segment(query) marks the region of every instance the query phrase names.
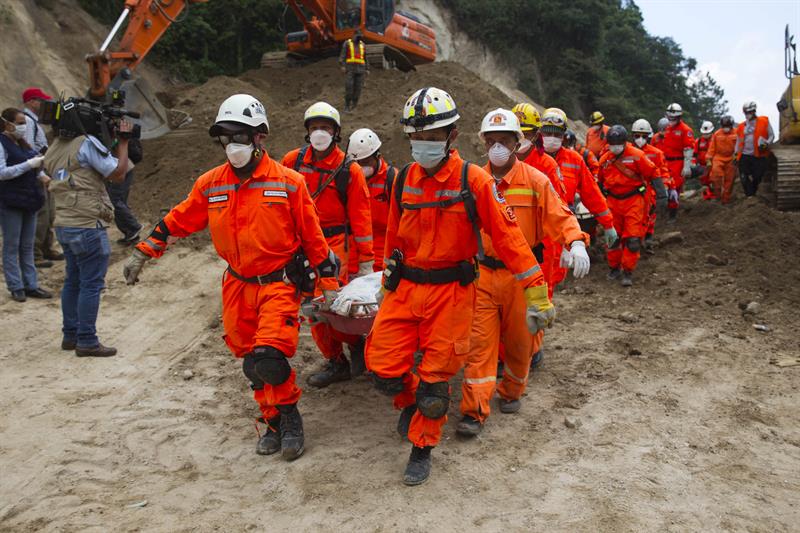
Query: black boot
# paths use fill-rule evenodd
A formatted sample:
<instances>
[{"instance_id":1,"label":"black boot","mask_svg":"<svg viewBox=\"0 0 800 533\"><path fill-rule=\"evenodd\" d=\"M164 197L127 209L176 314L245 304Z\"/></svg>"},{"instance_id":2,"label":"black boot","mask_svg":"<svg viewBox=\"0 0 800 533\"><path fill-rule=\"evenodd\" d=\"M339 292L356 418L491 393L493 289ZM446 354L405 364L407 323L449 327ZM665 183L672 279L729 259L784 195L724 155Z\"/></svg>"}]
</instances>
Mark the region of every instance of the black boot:
<instances>
[{"instance_id":1,"label":"black boot","mask_svg":"<svg viewBox=\"0 0 800 533\"><path fill-rule=\"evenodd\" d=\"M403 480L404 484L410 486L415 486L424 483L429 477L431 469L431 456L432 446L421 447L413 446L407 466L404 473Z\"/></svg>"},{"instance_id":2,"label":"black boot","mask_svg":"<svg viewBox=\"0 0 800 533\"><path fill-rule=\"evenodd\" d=\"M279 430L281 418L280 414L266 421L267 427L266 431L260 438L257 444L256 453L260 455L270 455L276 453L281 450L281 442Z\"/></svg>"},{"instance_id":3,"label":"black boot","mask_svg":"<svg viewBox=\"0 0 800 533\"><path fill-rule=\"evenodd\" d=\"M403 408L400 414L397 425L397 431L400 436L404 438L408 438L408 433L413 415L416 413L417 409L416 403L411 405Z\"/></svg>"},{"instance_id":4,"label":"black boot","mask_svg":"<svg viewBox=\"0 0 800 533\"><path fill-rule=\"evenodd\" d=\"M621 279L621 286L626 287L631 287L633 284L632 276L632 272L627 271L623 271Z\"/></svg>"},{"instance_id":5,"label":"black boot","mask_svg":"<svg viewBox=\"0 0 800 533\"><path fill-rule=\"evenodd\" d=\"M277 407L280 412L280 440L282 457L289 461L299 458L304 453L304 435L302 418L295 404L289 405L279 405Z\"/></svg>"},{"instance_id":6,"label":"black boot","mask_svg":"<svg viewBox=\"0 0 800 533\"><path fill-rule=\"evenodd\" d=\"M532 370L540 366L543 360L543 351L544 350L540 349L534 355L531 361L530 368L529 366L530 370Z\"/></svg>"},{"instance_id":7,"label":"black boot","mask_svg":"<svg viewBox=\"0 0 800 533\"><path fill-rule=\"evenodd\" d=\"M350 365L346 358L342 355L341 359L335 360L332 359L328 361L322 371L311 375L308 380L309 385L319 388L323 388L333 383L350 380L351 376Z\"/></svg>"},{"instance_id":8,"label":"black boot","mask_svg":"<svg viewBox=\"0 0 800 533\"><path fill-rule=\"evenodd\" d=\"M357 344L351 345L348 346L350 355L350 372L352 379L362 375L366 370L364 355L365 339L362 338Z\"/></svg>"},{"instance_id":9,"label":"black boot","mask_svg":"<svg viewBox=\"0 0 800 533\"><path fill-rule=\"evenodd\" d=\"M469 415L464 415L457 425L456 432L460 435L468 437L474 437L481 433L482 429L482 424L475 418Z\"/></svg>"}]
</instances>

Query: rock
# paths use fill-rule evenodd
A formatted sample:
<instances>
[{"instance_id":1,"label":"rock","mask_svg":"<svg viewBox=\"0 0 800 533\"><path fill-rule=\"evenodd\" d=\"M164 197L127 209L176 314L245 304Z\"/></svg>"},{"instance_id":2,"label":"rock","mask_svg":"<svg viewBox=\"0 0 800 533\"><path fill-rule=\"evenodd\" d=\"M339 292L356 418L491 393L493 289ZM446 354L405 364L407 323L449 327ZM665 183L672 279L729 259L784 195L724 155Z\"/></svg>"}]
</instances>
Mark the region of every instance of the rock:
<instances>
[{"instance_id":1,"label":"rock","mask_svg":"<svg viewBox=\"0 0 800 533\"><path fill-rule=\"evenodd\" d=\"M187 369L183 371L182 376L184 380L191 380L194 376L193 372L191 370Z\"/></svg>"},{"instance_id":2,"label":"rock","mask_svg":"<svg viewBox=\"0 0 800 533\"><path fill-rule=\"evenodd\" d=\"M581 424L580 420L572 417L566 416L564 419L564 424L567 428L571 429L575 429L581 425Z\"/></svg>"},{"instance_id":3,"label":"rock","mask_svg":"<svg viewBox=\"0 0 800 533\"><path fill-rule=\"evenodd\" d=\"M745 306L744 313L754 314L754 315L759 313L760 309L760 305L757 301L754 301L750 302Z\"/></svg>"},{"instance_id":4,"label":"rock","mask_svg":"<svg viewBox=\"0 0 800 533\"><path fill-rule=\"evenodd\" d=\"M628 311L621 313L618 318L622 321L626 323L634 323L638 322L638 317L634 314L631 312L626 312Z\"/></svg>"},{"instance_id":5,"label":"rock","mask_svg":"<svg viewBox=\"0 0 800 533\"><path fill-rule=\"evenodd\" d=\"M766 325L762 324L753 324L754 329L758 331L764 332L768 332L772 330Z\"/></svg>"},{"instance_id":6,"label":"rock","mask_svg":"<svg viewBox=\"0 0 800 533\"><path fill-rule=\"evenodd\" d=\"M642 355L642 352L640 350L633 348L628 351L628 355L631 356L638 356Z\"/></svg>"},{"instance_id":7,"label":"rock","mask_svg":"<svg viewBox=\"0 0 800 533\"><path fill-rule=\"evenodd\" d=\"M659 244L663 246L666 245L683 243L684 239L682 233L683 232L677 231L665 233L659 240Z\"/></svg>"},{"instance_id":8,"label":"rock","mask_svg":"<svg viewBox=\"0 0 800 533\"><path fill-rule=\"evenodd\" d=\"M706 262L712 265L719 266L725 266L727 263L727 261L713 254L709 254L707 255L706 256Z\"/></svg>"}]
</instances>

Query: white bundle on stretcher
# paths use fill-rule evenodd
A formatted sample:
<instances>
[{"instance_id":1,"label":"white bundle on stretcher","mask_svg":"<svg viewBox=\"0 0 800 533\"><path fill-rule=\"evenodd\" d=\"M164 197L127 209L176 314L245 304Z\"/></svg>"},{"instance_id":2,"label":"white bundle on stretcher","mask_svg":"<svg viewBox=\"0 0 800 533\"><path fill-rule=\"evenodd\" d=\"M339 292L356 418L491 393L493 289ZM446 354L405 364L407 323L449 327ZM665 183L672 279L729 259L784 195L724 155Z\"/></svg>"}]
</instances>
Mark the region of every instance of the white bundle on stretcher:
<instances>
[{"instance_id":1,"label":"white bundle on stretcher","mask_svg":"<svg viewBox=\"0 0 800 533\"><path fill-rule=\"evenodd\" d=\"M382 276L382 272L376 272L352 280L340 290L338 296L331 307L331 311L342 316L368 316L376 314L378 310L378 306L376 302L375 295L381 288ZM360 305L352 306L357 303L370 305Z\"/></svg>"}]
</instances>

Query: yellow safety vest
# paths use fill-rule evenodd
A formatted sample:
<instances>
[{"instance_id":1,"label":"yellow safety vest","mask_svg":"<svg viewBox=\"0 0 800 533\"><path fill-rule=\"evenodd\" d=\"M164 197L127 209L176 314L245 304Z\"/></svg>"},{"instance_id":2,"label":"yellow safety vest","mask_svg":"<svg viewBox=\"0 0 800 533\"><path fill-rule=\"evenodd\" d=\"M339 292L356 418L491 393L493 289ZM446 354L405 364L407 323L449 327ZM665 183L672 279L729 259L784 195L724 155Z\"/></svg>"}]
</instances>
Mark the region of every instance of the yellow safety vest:
<instances>
[{"instance_id":1,"label":"yellow safety vest","mask_svg":"<svg viewBox=\"0 0 800 533\"><path fill-rule=\"evenodd\" d=\"M353 40L349 39L347 42L348 46L348 54L346 59L346 63L351 64L365 64L365 46L362 40L359 44L358 55L356 52Z\"/></svg>"}]
</instances>

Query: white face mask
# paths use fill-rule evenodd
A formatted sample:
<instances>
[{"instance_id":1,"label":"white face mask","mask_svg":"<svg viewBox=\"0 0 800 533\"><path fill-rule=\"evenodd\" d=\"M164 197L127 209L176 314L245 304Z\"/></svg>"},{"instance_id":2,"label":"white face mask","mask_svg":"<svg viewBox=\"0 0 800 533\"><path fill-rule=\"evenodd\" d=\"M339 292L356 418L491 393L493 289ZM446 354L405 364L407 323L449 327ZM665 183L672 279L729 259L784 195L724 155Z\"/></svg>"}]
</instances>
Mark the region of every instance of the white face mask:
<instances>
[{"instance_id":1,"label":"white face mask","mask_svg":"<svg viewBox=\"0 0 800 533\"><path fill-rule=\"evenodd\" d=\"M591 126L591 130L592 129L596 131L600 131L602 127L602 124L598 124L598 125Z\"/></svg>"},{"instance_id":2,"label":"white face mask","mask_svg":"<svg viewBox=\"0 0 800 533\"><path fill-rule=\"evenodd\" d=\"M619 144L621 145L609 145L608 148L611 153L615 155L617 155L621 154L624 150L625 145L623 144Z\"/></svg>"},{"instance_id":3,"label":"white face mask","mask_svg":"<svg viewBox=\"0 0 800 533\"><path fill-rule=\"evenodd\" d=\"M24 138L25 135L27 130L27 125L25 124L15 124L15 130L12 134L15 138L20 139Z\"/></svg>"},{"instance_id":4,"label":"white face mask","mask_svg":"<svg viewBox=\"0 0 800 533\"><path fill-rule=\"evenodd\" d=\"M410 142L411 146L412 158L424 168L429 169L437 166L445 158L447 147L447 141L434 141L412 140Z\"/></svg>"},{"instance_id":5,"label":"white face mask","mask_svg":"<svg viewBox=\"0 0 800 533\"><path fill-rule=\"evenodd\" d=\"M236 168L241 168L247 165L251 160L254 149L253 143L248 145L236 143L229 143L225 148L227 157L232 166Z\"/></svg>"},{"instance_id":6,"label":"white face mask","mask_svg":"<svg viewBox=\"0 0 800 533\"><path fill-rule=\"evenodd\" d=\"M492 165L496 167L502 167L506 165L513 152L500 143L496 143L489 149L488 154L489 160Z\"/></svg>"},{"instance_id":7,"label":"white face mask","mask_svg":"<svg viewBox=\"0 0 800 533\"><path fill-rule=\"evenodd\" d=\"M732 128L730 127L724 127L723 130L727 133L729 133L730 132Z\"/></svg>"},{"instance_id":8,"label":"white face mask","mask_svg":"<svg viewBox=\"0 0 800 533\"><path fill-rule=\"evenodd\" d=\"M518 153L526 153L532 146L532 141L526 138L525 138L520 142L520 146L517 150Z\"/></svg>"},{"instance_id":9,"label":"white face mask","mask_svg":"<svg viewBox=\"0 0 800 533\"><path fill-rule=\"evenodd\" d=\"M330 146L333 140L333 136L328 132L324 130L315 130L309 135L310 142L313 148L318 151L323 151L327 150Z\"/></svg>"},{"instance_id":10,"label":"white face mask","mask_svg":"<svg viewBox=\"0 0 800 533\"><path fill-rule=\"evenodd\" d=\"M558 137L544 136L542 138L543 146L546 152L551 153L558 151L562 146L563 139Z\"/></svg>"},{"instance_id":11,"label":"white face mask","mask_svg":"<svg viewBox=\"0 0 800 533\"><path fill-rule=\"evenodd\" d=\"M374 175L374 167L368 166L364 166L360 168L362 168L362 172L365 178L368 178Z\"/></svg>"},{"instance_id":12,"label":"white face mask","mask_svg":"<svg viewBox=\"0 0 800 533\"><path fill-rule=\"evenodd\" d=\"M639 138L635 138L634 141L637 146L637 147L642 148L646 143L647 145L647 139L642 137L637 137Z\"/></svg>"}]
</instances>

